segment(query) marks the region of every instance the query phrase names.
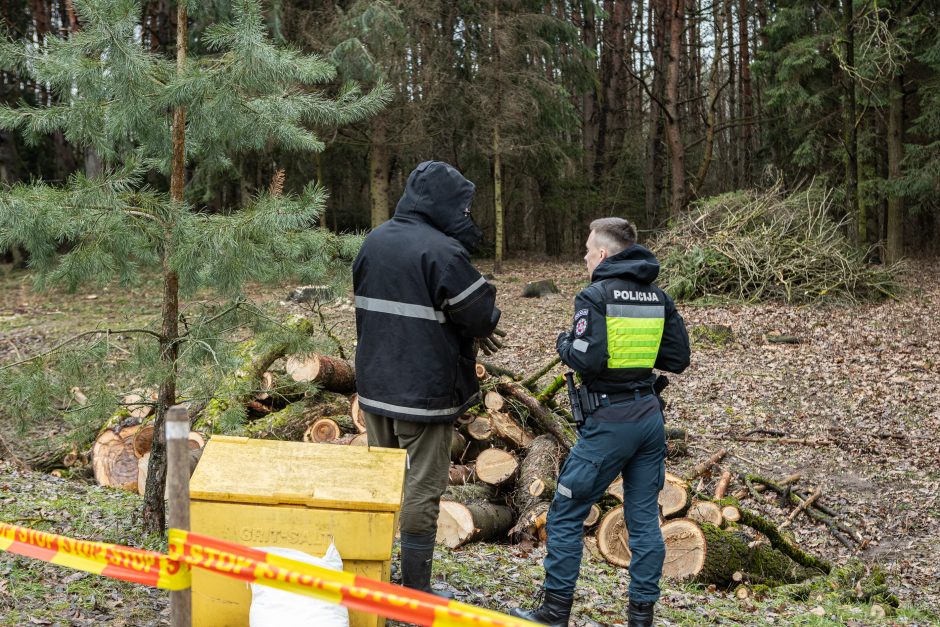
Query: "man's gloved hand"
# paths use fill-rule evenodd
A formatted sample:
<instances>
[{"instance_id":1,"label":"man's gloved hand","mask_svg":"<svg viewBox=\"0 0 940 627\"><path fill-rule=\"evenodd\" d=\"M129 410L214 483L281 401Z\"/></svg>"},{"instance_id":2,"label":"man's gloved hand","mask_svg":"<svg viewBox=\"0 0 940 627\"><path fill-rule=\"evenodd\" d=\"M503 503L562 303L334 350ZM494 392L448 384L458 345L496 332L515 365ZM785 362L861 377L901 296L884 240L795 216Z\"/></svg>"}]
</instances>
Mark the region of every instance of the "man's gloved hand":
<instances>
[{"instance_id":1,"label":"man's gloved hand","mask_svg":"<svg viewBox=\"0 0 940 627\"><path fill-rule=\"evenodd\" d=\"M557 336L556 341L556 350L559 349L564 342L571 341L571 331L563 331Z\"/></svg>"},{"instance_id":2,"label":"man's gloved hand","mask_svg":"<svg viewBox=\"0 0 940 627\"><path fill-rule=\"evenodd\" d=\"M505 337L507 333L496 327L490 336L482 338L475 338L475 347L477 351L482 351L486 356L490 356L494 354L504 346L496 337Z\"/></svg>"}]
</instances>

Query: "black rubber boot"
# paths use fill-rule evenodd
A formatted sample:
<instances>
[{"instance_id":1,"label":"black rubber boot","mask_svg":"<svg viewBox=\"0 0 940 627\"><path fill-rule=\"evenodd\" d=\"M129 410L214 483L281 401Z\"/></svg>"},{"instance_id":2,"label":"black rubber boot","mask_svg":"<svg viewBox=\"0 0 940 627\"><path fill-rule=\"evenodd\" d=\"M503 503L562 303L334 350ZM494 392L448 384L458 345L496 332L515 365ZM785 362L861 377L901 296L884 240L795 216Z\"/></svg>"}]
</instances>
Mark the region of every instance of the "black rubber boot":
<instances>
[{"instance_id":1,"label":"black rubber boot","mask_svg":"<svg viewBox=\"0 0 940 627\"><path fill-rule=\"evenodd\" d=\"M516 608L510 611L509 615L553 627L568 627L573 600L573 596L556 593L544 590L538 594L541 598L541 605L536 610L524 610L520 608Z\"/></svg>"},{"instance_id":2,"label":"black rubber boot","mask_svg":"<svg viewBox=\"0 0 940 627\"><path fill-rule=\"evenodd\" d=\"M655 602L637 602L630 599L628 613L628 627L651 627L653 624Z\"/></svg>"},{"instance_id":3,"label":"black rubber boot","mask_svg":"<svg viewBox=\"0 0 940 627\"><path fill-rule=\"evenodd\" d=\"M408 534L401 532L401 571L402 585L417 590L437 595L444 598L453 599L454 595L448 592L439 592L432 590L430 584L436 533L432 533L424 536Z\"/></svg>"}]
</instances>

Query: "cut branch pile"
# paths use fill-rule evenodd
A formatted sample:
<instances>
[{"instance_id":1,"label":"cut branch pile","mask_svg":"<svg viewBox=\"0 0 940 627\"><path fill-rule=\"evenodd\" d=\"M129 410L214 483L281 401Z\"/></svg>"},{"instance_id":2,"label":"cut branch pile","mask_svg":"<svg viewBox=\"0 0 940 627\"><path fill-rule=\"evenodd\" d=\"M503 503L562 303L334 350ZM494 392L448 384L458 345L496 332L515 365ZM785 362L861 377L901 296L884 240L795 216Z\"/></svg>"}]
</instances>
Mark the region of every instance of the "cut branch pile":
<instances>
[{"instance_id":1,"label":"cut branch pile","mask_svg":"<svg viewBox=\"0 0 940 627\"><path fill-rule=\"evenodd\" d=\"M733 192L704 201L682 214L658 237L654 247L663 263L659 284L675 298L689 300L707 297L722 297L748 301L782 300L788 302L809 302L834 299L851 302L897 296L898 292L897 267L877 266L867 262L865 251L852 245L845 236L840 224L830 219L832 195L818 186L787 194L779 184L765 192Z\"/></svg>"}]
</instances>

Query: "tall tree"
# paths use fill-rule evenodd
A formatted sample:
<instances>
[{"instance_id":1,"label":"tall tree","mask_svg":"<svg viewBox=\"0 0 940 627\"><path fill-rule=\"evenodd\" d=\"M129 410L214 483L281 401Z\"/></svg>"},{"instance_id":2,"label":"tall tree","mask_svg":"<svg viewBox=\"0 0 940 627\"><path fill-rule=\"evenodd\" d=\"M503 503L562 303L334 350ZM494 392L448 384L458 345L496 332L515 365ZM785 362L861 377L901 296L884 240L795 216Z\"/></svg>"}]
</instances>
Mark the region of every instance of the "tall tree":
<instances>
[{"instance_id":1,"label":"tall tree","mask_svg":"<svg viewBox=\"0 0 940 627\"><path fill-rule=\"evenodd\" d=\"M179 3L175 64L149 51L139 39L139 6L127 0L74 0L82 30L66 40L0 43L0 65L48 86L60 101L0 108L0 126L37 138L54 129L97 151L108 167L97 179L75 173L64 186L39 181L0 191L0 248L21 244L28 252L41 284L61 284L73 290L87 283L137 279L141 268L162 268L160 323L119 332L141 340L136 349L138 376L158 385L154 441L144 505L146 528L158 532L164 525L165 453L161 435L167 408L178 401L182 353L220 356L219 338L201 335L214 322L243 307L239 299L223 313L190 311L185 332L180 332L180 297L203 289L237 297L246 281L283 278L295 273L307 279L326 279L343 271L334 259L348 259L356 246L313 227L324 206L324 189L310 185L299 199L274 190L225 215L205 215L187 194L186 181L203 169L229 168L231 155L275 145L292 152L319 151L323 145L309 127L350 123L378 111L386 97L381 90L364 97L350 89L334 100L315 90L334 76L333 67L321 60L275 46L265 34L260 5L252 0L238 0L231 23L216 24L199 35L214 53L212 64L187 56L186 2ZM110 331L91 330L53 350L5 367L8 371L0 392L31 416L52 412L52 399L84 377L109 369ZM102 425L119 403L104 383L90 383L97 396L77 412L92 424ZM156 191L145 183L150 171L170 178L169 193ZM187 387L198 389L202 379L187 368ZM68 243L67 253L58 253L61 243ZM90 339L84 351L73 350Z\"/></svg>"},{"instance_id":2,"label":"tall tree","mask_svg":"<svg viewBox=\"0 0 940 627\"><path fill-rule=\"evenodd\" d=\"M685 0L662 0L670 4L670 31L668 61L665 94L665 119L667 143L669 147L671 188L670 215L674 217L686 208L687 200L687 192L685 172L685 150L682 137L682 121L680 117L679 92L680 64L683 49L681 44L685 21Z\"/></svg>"}]
</instances>

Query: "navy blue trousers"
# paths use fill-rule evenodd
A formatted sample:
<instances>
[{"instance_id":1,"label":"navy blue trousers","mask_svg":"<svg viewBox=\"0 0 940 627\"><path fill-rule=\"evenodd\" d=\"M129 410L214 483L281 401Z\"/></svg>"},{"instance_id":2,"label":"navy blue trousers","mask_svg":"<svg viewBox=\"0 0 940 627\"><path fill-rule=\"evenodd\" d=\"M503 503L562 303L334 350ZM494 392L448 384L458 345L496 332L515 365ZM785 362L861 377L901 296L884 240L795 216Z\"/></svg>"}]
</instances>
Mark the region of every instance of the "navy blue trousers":
<instances>
[{"instance_id":1,"label":"navy blue trousers","mask_svg":"<svg viewBox=\"0 0 940 627\"><path fill-rule=\"evenodd\" d=\"M569 596L573 593L579 572L583 549L584 522L592 505L598 501L612 481L623 473L624 513L631 553L629 595L631 599L642 602L655 602L660 596L659 584L665 553L659 522L658 495L663 486L665 475L665 438L663 417L656 396L647 396L632 401L603 408L587 419L580 431L580 437L563 466L547 519L547 555L544 560L546 574L544 589Z\"/></svg>"}]
</instances>

